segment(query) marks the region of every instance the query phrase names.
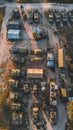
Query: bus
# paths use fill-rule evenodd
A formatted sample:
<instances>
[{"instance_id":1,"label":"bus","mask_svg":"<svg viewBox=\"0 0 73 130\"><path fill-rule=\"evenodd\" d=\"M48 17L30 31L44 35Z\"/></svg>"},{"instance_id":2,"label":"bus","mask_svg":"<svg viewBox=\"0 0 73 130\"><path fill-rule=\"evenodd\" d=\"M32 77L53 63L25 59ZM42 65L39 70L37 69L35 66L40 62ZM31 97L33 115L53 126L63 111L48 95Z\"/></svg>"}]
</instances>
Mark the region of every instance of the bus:
<instances>
[{"instance_id":1,"label":"bus","mask_svg":"<svg viewBox=\"0 0 73 130\"><path fill-rule=\"evenodd\" d=\"M68 98L67 91L65 87L61 87L60 89L60 93L61 101L63 102L67 102Z\"/></svg>"}]
</instances>

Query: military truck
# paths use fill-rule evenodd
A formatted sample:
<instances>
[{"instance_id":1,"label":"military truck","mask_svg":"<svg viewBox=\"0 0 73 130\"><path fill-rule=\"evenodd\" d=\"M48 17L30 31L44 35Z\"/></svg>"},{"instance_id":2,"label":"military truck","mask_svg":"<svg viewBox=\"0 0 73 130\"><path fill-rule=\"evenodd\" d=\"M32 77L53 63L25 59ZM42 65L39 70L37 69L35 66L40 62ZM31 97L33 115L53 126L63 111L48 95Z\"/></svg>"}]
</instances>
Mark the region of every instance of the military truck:
<instances>
[{"instance_id":1,"label":"military truck","mask_svg":"<svg viewBox=\"0 0 73 130\"><path fill-rule=\"evenodd\" d=\"M54 12L55 20L56 24L59 24L61 20L61 12L59 10L55 9Z\"/></svg>"},{"instance_id":2,"label":"military truck","mask_svg":"<svg viewBox=\"0 0 73 130\"><path fill-rule=\"evenodd\" d=\"M27 55L28 53L28 49L26 47L22 47L12 46L9 51L10 51L11 54L16 54Z\"/></svg>"},{"instance_id":3,"label":"military truck","mask_svg":"<svg viewBox=\"0 0 73 130\"><path fill-rule=\"evenodd\" d=\"M21 78L26 76L26 74L25 70L15 69L11 69L10 73L12 77L12 78L17 79Z\"/></svg>"},{"instance_id":4,"label":"military truck","mask_svg":"<svg viewBox=\"0 0 73 130\"><path fill-rule=\"evenodd\" d=\"M26 95L29 94L30 94L30 88L28 83L24 83L23 87L23 91Z\"/></svg>"},{"instance_id":5,"label":"military truck","mask_svg":"<svg viewBox=\"0 0 73 130\"><path fill-rule=\"evenodd\" d=\"M54 125L57 123L57 109L55 108L50 108L50 122L53 126Z\"/></svg>"},{"instance_id":6,"label":"military truck","mask_svg":"<svg viewBox=\"0 0 73 130\"><path fill-rule=\"evenodd\" d=\"M11 91L9 94L10 101L11 100L17 101L22 99L24 95L23 94L22 92L15 92Z\"/></svg>"},{"instance_id":7,"label":"military truck","mask_svg":"<svg viewBox=\"0 0 73 130\"><path fill-rule=\"evenodd\" d=\"M13 9L12 17L17 20L18 19L20 18L20 14L18 9L16 8L17 9Z\"/></svg>"},{"instance_id":8,"label":"military truck","mask_svg":"<svg viewBox=\"0 0 73 130\"><path fill-rule=\"evenodd\" d=\"M18 64L21 65L25 64L26 62L26 58L24 57L11 57L11 59L14 63L18 65Z\"/></svg>"},{"instance_id":9,"label":"military truck","mask_svg":"<svg viewBox=\"0 0 73 130\"><path fill-rule=\"evenodd\" d=\"M38 57L44 55L45 51L40 49L34 49L36 50L31 50L31 54L34 55L36 55L35 59L40 58ZM42 60L41 58L40 60Z\"/></svg>"},{"instance_id":10,"label":"military truck","mask_svg":"<svg viewBox=\"0 0 73 130\"><path fill-rule=\"evenodd\" d=\"M61 12L62 16L62 20L63 24L67 24L68 20L68 16L66 10L64 10Z\"/></svg>"},{"instance_id":11,"label":"military truck","mask_svg":"<svg viewBox=\"0 0 73 130\"><path fill-rule=\"evenodd\" d=\"M68 16L70 23L73 23L73 10L69 10L71 11L68 11Z\"/></svg>"},{"instance_id":12,"label":"military truck","mask_svg":"<svg viewBox=\"0 0 73 130\"><path fill-rule=\"evenodd\" d=\"M35 23L39 23L40 19L40 14L38 9L35 9L33 12L33 19Z\"/></svg>"},{"instance_id":13,"label":"military truck","mask_svg":"<svg viewBox=\"0 0 73 130\"><path fill-rule=\"evenodd\" d=\"M29 10L28 11L28 20L30 24L33 23L33 10L31 9Z\"/></svg>"},{"instance_id":14,"label":"military truck","mask_svg":"<svg viewBox=\"0 0 73 130\"><path fill-rule=\"evenodd\" d=\"M17 126L21 126L23 123L23 113L22 112L16 113L18 112L12 112L11 119L11 124Z\"/></svg>"},{"instance_id":15,"label":"military truck","mask_svg":"<svg viewBox=\"0 0 73 130\"><path fill-rule=\"evenodd\" d=\"M37 84L33 84L32 88L32 92L33 94L37 94L38 92L38 85Z\"/></svg>"},{"instance_id":16,"label":"military truck","mask_svg":"<svg viewBox=\"0 0 73 130\"><path fill-rule=\"evenodd\" d=\"M48 12L48 22L52 24L54 21L54 14L52 9L49 9Z\"/></svg>"},{"instance_id":17,"label":"military truck","mask_svg":"<svg viewBox=\"0 0 73 130\"><path fill-rule=\"evenodd\" d=\"M40 57L33 57L29 60L32 62L42 62L42 58Z\"/></svg>"},{"instance_id":18,"label":"military truck","mask_svg":"<svg viewBox=\"0 0 73 130\"><path fill-rule=\"evenodd\" d=\"M19 84L19 82L20 81L11 79L9 80L8 81L8 86L10 87L17 88Z\"/></svg>"},{"instance_id":19,"label":"military truck","mask_svg":"<svg viewBox=\"0 0 73 130\"><path fill-rule=\"evenodd\" d=\"M38 122L39 109L38 107L33 107L32 110L32 119L34 123Z\"/></svg>"},{"instance_id":20,"label":"military truck","mask_svg":"<svg viewBox=\"0 0 73 130\"><path fill-rule=\"evenodd\" d=\"M14 111L20 111L22 108L22 104L20 103L16 103L18 102L14 103L14 101L11 105L11 110Z\"/></svg>"}]
</instances>

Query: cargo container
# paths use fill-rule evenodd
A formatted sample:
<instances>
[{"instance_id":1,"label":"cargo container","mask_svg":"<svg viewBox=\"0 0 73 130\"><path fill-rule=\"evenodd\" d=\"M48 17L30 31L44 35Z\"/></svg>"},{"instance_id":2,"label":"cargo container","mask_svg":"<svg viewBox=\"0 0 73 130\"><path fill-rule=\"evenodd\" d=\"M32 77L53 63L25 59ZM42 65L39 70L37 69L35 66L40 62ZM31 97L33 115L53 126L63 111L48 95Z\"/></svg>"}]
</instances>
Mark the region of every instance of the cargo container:
<instances>
[{"instance_id":1,"label":"cargo container","mask_svg":"<svg viewBox=\"0 0 73 130\"><path fill-rule=\"evenodd\" d=\"M58 67L61 68L65 68L65 50L62 48L58 50Z\"/></svg>"},{"instance_id":2,"label":"cargo container","mask_svg":"<svg viewBox=\"0 0 73 130\"><path fill-rule=\"evenodd\" d=\"M27 78L32 78L35 79L33 78L42 79L43 77L43 69L27 69Z\"/></svg>"}]
</instances>

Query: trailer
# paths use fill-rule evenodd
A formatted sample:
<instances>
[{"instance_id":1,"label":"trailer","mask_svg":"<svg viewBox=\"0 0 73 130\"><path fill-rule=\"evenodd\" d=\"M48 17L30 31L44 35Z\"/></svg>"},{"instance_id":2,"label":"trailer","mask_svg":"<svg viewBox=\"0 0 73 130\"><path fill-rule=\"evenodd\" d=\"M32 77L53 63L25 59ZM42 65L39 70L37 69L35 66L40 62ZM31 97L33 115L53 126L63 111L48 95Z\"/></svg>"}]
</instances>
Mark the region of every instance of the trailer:
<instances>
[{"instance_id":1,"label":"trailer","mask_svg":"<svg viewBox=\"0 0 73 130\"><path fill-rule=\"evenodd\" d=\"M65 68L65 50L62 48L58 50L58 67L61 68Z\"/></svg>"}]
</instances>

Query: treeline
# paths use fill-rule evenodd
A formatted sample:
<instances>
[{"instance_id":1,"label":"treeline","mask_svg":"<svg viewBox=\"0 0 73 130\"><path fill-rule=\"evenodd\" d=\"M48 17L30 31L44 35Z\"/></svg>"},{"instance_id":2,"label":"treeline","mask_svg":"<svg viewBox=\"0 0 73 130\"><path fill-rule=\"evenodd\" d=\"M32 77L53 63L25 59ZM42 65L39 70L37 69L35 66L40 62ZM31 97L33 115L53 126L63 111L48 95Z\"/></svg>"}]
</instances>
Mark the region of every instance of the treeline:
<instances>
[{"instance_id":1,"label":"treeline","mask_svg":"<svg viewBox=\"0 0 73 130\"><path fill-rule=\"evenodd\" d=\"M61 3L73 3L73 0L48 0L48 2L53 2L56 3L54 2Z\"/></svg>"}]
</instances>

